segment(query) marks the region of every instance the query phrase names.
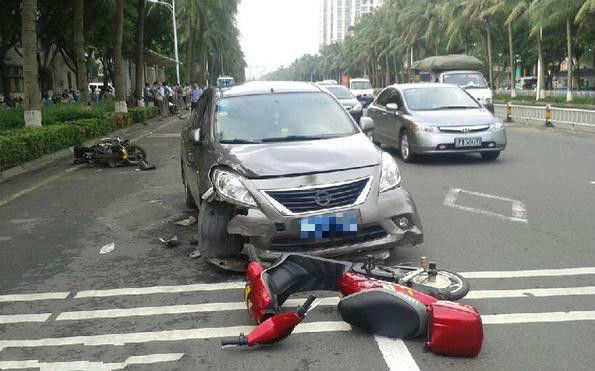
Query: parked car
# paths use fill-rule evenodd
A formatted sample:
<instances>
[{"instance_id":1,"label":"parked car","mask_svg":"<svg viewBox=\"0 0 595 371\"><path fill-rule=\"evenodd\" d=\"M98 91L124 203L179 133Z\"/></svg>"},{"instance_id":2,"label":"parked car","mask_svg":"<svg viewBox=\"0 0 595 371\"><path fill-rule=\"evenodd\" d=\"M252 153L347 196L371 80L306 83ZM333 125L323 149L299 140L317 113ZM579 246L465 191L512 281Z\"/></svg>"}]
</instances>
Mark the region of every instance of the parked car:
<instances>
[{"instance_id":1,"label":"parked car","mask_svg":"<svg viewBox=\"0 0 595 371\"><path fill-rule=\"evenodd\" d=\"M347 88L341 85L329 85L323 87L327 90L334 96L351 115L359 124L362 113L363 106Z\"/></svg>"},{"instance_id":2,"label":"parked car","mask_svg":"<svg viewBox=\"0 0 595 371\"><path fill-rule=\"evenodd\" d=\"M506 136L502 121L471 97L467 91L455 85L434 83L392 85L384 89L367 110L367 115L374 120L373 142L399 148L402 159L406 162L414 161L416 155L428 155L477 152L486 160L495 160L506 146Z\"/></svg>"},{"instance_id":3,"label":"parked car","mask_svg":"<svg viewBox=\"0 0 595 371\"><path fill-rule=\"evenodd\" d=\"M396 163L392 156L373 145L364 133L373 128L370 118L362 119L361 130L331 94L314 84L295 82L249 82L217 95L211 88L206 91L181 136L181 156L182 178L186 194L186 205L199 208L199 244L202 254L215 264L238 258L245 243L251 244L262 260L274 260L286 252L297 252L326 257L355 257L370 254L386 259L396 246L420 244L423 239L422 225L410 194L400 186L401 177Z\"/></svg>"},{"instance_id":4,"label":"parked car","mask_svg":"<svg viewBox=\"0 0 595 371\"><path fill-rule=\"evenodd\" d=\"M364 108L368 106L374 99L374 90L368 78L355 78L350 80L349 84L349 88L352 93L362 104Z\"/></svg>"}]
</instances>

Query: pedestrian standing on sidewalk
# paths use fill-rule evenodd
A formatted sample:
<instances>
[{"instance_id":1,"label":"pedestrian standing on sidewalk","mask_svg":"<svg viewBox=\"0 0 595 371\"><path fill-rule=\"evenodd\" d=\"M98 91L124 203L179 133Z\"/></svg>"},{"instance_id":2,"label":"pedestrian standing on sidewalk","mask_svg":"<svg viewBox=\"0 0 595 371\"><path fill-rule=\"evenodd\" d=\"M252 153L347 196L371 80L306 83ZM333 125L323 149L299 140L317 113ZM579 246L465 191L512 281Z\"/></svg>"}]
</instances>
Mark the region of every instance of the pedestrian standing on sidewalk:
<instances>
[{"instance_id":1,"label":"pedestrian standing on sidewalk","mask_svg":"<svg viewBox=\"0 0 595 371\"><path fill-rule=\"evenodd\" d=\"M164 87L158 82L157 83L157 87L155 91L155 96L159 109L162 121L166 116L166 103Z\"/></svg>"},{"instance_id":2,"label":"pedestrian standing on sidewalk","mask_svg":"<svg viewBox=\"0 0 595 371\"><path fill-rule=\"evenodd\" d=\"M191 100L192 87L191 87L190 83L187 82L184 87L184 95L185 109L187 110L190 108Z\"/></svg>"},{"instance_id":3,"label":"pedestrian standing on sidewalk","mask_svg":"<svg viewBox=\"0 0 595 371\"><path fill-rule=\"evenodd\" d=\"M198 103L203 91L199 86L197 82L194 82L191 94L191 105L192 111L196 110L198 107Z\"/></svg>"}]
</instances>

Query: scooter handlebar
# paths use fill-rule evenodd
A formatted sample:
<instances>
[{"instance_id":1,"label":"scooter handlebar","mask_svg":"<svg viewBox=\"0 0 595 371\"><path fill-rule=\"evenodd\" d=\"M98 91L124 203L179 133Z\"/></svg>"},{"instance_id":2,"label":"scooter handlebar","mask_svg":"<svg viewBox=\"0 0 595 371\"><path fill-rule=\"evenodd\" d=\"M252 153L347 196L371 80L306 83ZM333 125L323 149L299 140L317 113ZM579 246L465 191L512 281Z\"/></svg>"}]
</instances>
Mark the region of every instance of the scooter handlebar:
<instances>
[{"instance_id":1,"label":"scooter handlebar","mask_svg":"<svg viewBox=\"0 0 595 371\"><path fill-rule=\"evenodd\" d=\"M246 336L243 336L245 335L241 333L239 337L226 338L221 340L221 344L222 348L235 347L244 346L248 344Z\"/></svg>"}]
</instances>

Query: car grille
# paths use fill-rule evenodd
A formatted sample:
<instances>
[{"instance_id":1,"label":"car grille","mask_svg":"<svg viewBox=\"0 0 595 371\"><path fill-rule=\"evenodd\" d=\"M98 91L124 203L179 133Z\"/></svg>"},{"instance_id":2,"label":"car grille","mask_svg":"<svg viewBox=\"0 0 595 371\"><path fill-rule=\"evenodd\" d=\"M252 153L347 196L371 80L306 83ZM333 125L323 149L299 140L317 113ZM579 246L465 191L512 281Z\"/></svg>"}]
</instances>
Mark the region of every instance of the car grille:
<instances>
[{"instance_id":1,"label":"car grille","mask_svg":"<svg viewBox=\"0 0 595 371\"><path fill-rule=\"evenodd\" d=\"M309 249L319 249L340 247L342 246L366 242L382 238L388 235L380 225L372 225L370 226L357 226L360 228L356 234L337 237L318 239L302 239L298 237L280 237L272 239L271 248L272 250L281 251L305 251Z\"/></svg>"},{"instance_id":2,"label":"car grille","mask_svg":"<svg viewBox=\"0 0 595 371\"><path fill-rule=\"evenodd\" d=\"M479 126L455 126L439 127L439 128L441 132L452 133L471 133L484 131L488 129L490 125L483 125Z\"/></svg>"},{"instance_id":3,"label":"car grille","mask_svg":"<svg viewBox=\"0 0 595 371\"><path fill-rule=\"evenodd\" d=\"M347 183L343 183L338 185L324 186L314 188L271 191L263 191L271 198L291 212L295 214L322 210L351 205L354 204L365 188L370 178L364 178ZM321 196L324 196L324 202L320 202Z\"/></svg>"}]
</instances>

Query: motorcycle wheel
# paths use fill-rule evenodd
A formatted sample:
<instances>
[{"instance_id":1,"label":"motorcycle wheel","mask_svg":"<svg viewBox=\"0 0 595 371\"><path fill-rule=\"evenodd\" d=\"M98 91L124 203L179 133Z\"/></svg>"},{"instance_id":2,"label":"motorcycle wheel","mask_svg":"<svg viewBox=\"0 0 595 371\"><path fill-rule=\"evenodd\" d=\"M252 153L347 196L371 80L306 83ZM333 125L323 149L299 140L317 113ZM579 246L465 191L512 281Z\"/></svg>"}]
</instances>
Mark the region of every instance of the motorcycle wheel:
<instances>
[{"instance_id":1,"label":"motorcycle wheel","mask_svg":"<svg viewBox=\"0 0 595 371\"><path fill-rule=\"evenodd\" d=\"M127 147L128 154L128 158L126 161L127 164L132 165L136 165L140 163L141 161L146 160L147 156L146 151L141 147L137 145L133 144L132 144Z\"/></svg>"},{"instance_id":2,"label":"motorcycle wheel","mask_svg":"<svg viewBox=\"0 0 595 371\"><path fill-rule=\"evenodd\" d=\"M415 277L411 280L409 285L412 289L423 292L438 299L453 301L459 300L466 296L470 288L469 283L460 275L454 272L443 270L438 270L436 275L435 280L431 281L427 273L423 273Z\"/></svg>"}]
</instances>

